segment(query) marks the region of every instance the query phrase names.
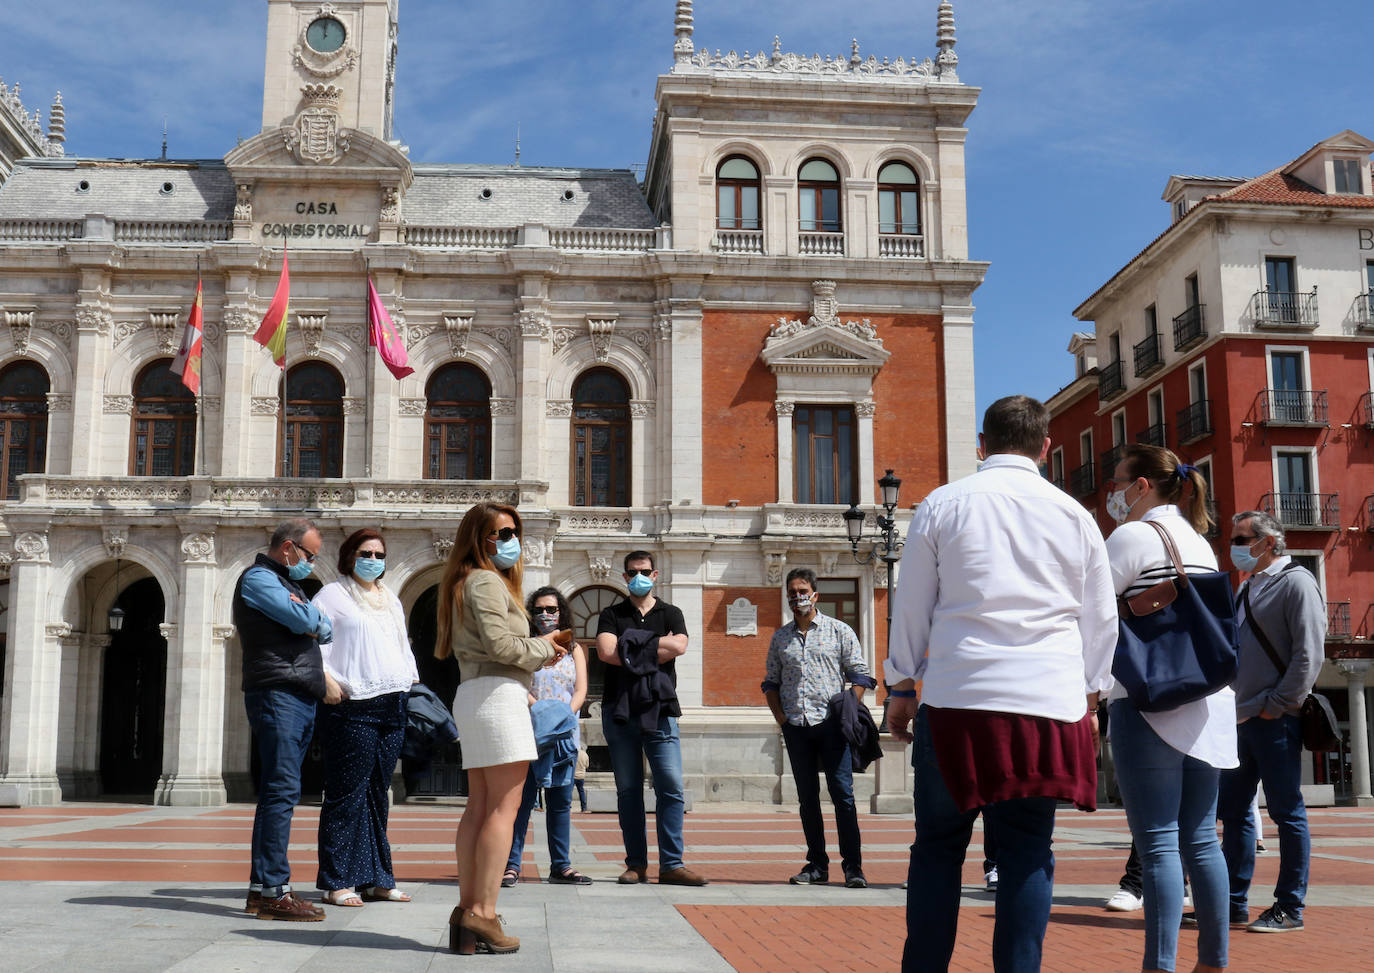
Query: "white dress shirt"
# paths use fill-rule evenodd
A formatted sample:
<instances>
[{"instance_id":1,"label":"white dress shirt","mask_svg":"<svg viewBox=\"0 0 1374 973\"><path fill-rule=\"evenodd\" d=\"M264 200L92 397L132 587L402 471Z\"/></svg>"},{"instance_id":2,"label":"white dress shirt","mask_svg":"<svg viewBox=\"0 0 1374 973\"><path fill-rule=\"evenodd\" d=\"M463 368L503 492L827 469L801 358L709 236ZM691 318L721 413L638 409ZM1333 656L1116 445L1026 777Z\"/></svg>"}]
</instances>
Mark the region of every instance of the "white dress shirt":
<instances>
[{"instance_id":1,"label":"white dress shirt","mask_svg":"<svg viewBox=\"0 0 1374 973\"><path fill-rule=\"evenodd\" d=\"M333 642L320 644L325 668L340 684L351 699L367 699L391 693L407 691L419 678L415 659L408 640L402 607L394 594L378 583L385 598L378 598L380 608L364 603L352 578L344 578L325 585L313 599L313 604L329 617L333 626Z\"/></svg>"},{"instance_id":2,"label":"white dress shirt","mask_svg":"<svg viewBox=\"0 0 1374 973\"><path fill-rule=\"evenodd\" d=\"M1218 571L1217 559L1209 543L1193 529L1175 505L1159 505L1147 511L1140 521L1120 524L1106 542L1116 593L1131 596L1176 573L1159 534L1145 522L1156 521L1169 532L1188 574ZM1238 767L1235 694L1228 685L1209 696L1162 712L1144 712L1140 714L1163 741L1178 751L1220 769ZM1126 691L1117 684L1108 699L1126 699Z\"/></svg>"},{"instance_id":3,"label":"white dress shirt","mask_svg":"<svg viewBox=\"0 0 1374 973\"><path fill-rule=\"evenodd\" d=\"M906 540L895 599L891 649L884 668L888 683L923 679L922 701L930 706L1021 714L1075 723L1086 714L1086 694L1111 688L1111 660L1117 637L1117 612L1105 547L1098 526L1082 506L1042 477L1032 459L1014 453L989 456L979 472L933 491L918 508Z\"/></svg>"}]
</instances>

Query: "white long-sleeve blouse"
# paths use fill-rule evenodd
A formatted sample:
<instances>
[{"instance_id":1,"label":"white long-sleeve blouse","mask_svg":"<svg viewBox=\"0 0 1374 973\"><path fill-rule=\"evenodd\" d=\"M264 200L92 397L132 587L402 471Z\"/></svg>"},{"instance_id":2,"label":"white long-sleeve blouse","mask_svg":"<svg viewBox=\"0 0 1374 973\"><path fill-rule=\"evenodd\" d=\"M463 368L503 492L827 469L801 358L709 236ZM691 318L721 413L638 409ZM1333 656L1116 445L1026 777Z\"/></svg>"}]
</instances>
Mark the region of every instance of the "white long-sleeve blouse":
<instances>
[{"instance_id":1,"label":"white long-sleeve blouse","mask_svg":"<svg viewBox=\"0 0 1374 973\"><path fill-rule=\"evenodd\" d=\"M326 584L313 599L313 604L328 616L333 626L333 642L321 644L325 668L340 684L351 699L365 699L408 690L418 679L418 669L408 641L403 610L396 596L380 582L375 592L368 592L349 577Z\"/></svg>"}]
</instances>

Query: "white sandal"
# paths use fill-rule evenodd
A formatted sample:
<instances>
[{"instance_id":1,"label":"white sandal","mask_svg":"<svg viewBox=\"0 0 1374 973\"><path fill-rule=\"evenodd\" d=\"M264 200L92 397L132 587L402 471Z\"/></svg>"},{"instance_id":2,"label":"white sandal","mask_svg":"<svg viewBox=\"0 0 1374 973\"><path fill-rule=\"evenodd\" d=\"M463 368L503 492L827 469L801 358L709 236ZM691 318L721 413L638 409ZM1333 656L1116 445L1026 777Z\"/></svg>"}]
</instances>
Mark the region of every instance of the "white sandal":
<instances>
[{"instance_id":1,"label":"white sandal","mask_svg":"<svg viewBox=\"0 0 1374 973\"><path fill-rule=\"evenodd\" d=\"M364 903L362 898L353 889L341 889L324 892L321 901L329 905L344 907L362 907Z\"/></svg>"},{"instance_id":2,"label":"white sandal","mask_svg":"<svg viewBox=\"0 0 1374 973\"><path fill-rule=\"evenodd\" d=\"M396 888L383 889L376 886L369 886L363 891L361 896L364 901L407 902L411 901L411 897Z\"/></svg>"}]
</instances>

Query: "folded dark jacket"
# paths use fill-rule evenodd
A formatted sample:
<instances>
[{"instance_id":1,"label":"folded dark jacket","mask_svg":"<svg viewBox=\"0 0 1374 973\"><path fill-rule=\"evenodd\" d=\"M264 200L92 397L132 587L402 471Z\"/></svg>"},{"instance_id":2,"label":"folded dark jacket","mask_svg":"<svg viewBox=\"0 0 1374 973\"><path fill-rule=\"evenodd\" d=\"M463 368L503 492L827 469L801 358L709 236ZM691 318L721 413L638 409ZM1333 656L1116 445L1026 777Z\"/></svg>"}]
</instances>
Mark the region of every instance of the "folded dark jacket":
<instances>
[{"instance_id":1,"label":"folded dark jacket","mask_svg":"<svg viewBox=\"0 0 1374 973\"><path fill-rule=\"evenodd\" d=\"M423 684L415 684L410 688L407 699L407 726L401 755L409 760L428 766L434 748L457 740L458 732L449 710L434 692Z\"/></svg>"},{"instance_id":2,"label":"folded dark jacket","mask_svg":"<svg viewBox=\"0 0 1374 973\"><path fill-rule=\"evenodd\" d=\"M628 678L622 680L622 692L615 702L611 712L612 719L618 723L637 722L642 730L654 731L663 716L680 716L681 712L673 680L658 666L657 655L659 638L650 631L639 629L628 629L617 642L617 652Z\"/></svg>"},{"instance_id":3,"label":"folded dark jacket","mask_svg":"<svg viewBox=\"0 0 1374 973\"><path fill-rule=\"evenodd\" d=\"M829 700L830 719L834 719L850 748L853 772L862 772L875 760L882 757L878 728L868 707L858 700L850 689L843 689Z\"/></svg>"}]
</instances>

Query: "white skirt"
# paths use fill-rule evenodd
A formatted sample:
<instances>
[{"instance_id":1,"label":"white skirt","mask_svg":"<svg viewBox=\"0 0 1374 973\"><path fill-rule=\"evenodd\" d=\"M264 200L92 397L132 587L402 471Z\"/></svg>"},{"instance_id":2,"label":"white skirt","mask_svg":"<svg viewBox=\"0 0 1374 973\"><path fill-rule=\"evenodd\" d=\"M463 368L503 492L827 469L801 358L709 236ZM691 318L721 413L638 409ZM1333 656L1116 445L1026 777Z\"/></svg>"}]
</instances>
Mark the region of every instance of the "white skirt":
<instances>
[{"instance_id":1,"label":"white skirt","mask_svg":"<svg viewBox=\"0 0 1374 973\"><path fill-rule=\"evenodd\" d=\"M462 682L457 689L453 706L453 718L458 730L464 768L470 769L536 760L537 754L526 688L514 679L501 676L486 676Z\"/></svg>"}]
</instances>

